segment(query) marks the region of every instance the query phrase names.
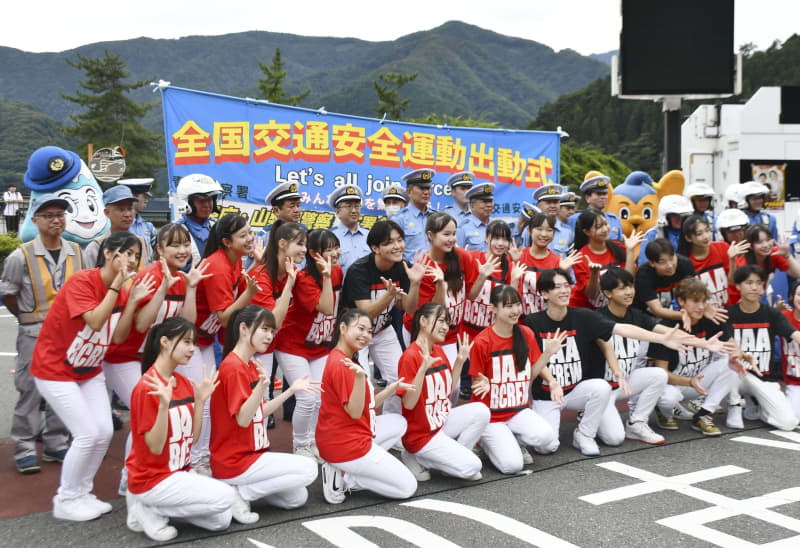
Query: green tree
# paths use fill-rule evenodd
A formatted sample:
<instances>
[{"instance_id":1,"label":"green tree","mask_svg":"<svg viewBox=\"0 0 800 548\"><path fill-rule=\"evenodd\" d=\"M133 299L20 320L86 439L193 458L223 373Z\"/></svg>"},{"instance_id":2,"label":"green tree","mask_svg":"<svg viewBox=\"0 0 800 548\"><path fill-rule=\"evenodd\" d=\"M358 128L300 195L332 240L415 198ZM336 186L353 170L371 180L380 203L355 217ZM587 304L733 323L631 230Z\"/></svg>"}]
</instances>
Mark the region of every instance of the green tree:
<instances>
[{"instance_id":1,"label":"green tree","mask_svg":"<svg viewBox=\"0 0 800 548\"><path fill-rule=\"evenodd\" d=\"M63 128L65 135L79 138L82 150L91 142L96 148L120 145L126 150L127 169L126 176L152 176L164 163L161 137L142 127L139 122L154 105L136 103L128 97L129 93L144 86L146 81L124 82L130 75L120 57L105 51L103 58L89 58L77 53L77 61L66 59L69 65L85 72L86 79L80 83L81 89L73 96L62 94L63 98L79 105L86 110L82 113L69 116L75 125Z\"/></svg>"},{"instance_id":2,"label":"green tree","mask_svg":"<svg viewBox=\"0 0 800 548\"><path fill-rule=\"evenodd\" d=\"M399 93L400 88L417 78L418 72L412 74L392 73L380 73L377 80L372 82L378 97L379 105L376 111L379 117L385 115L390 119L395 120L400 120L404 112L410 103L410 99L401 99Z\"/></svg>"},{"instance_id":3,"label":"green tree","mask_svg":"<svg viewBox=\"0 0 800 548\"><path fill-rule=\"evenodd\" d=\"M284 69L285 64L281 57L280 48L276 48L271 65L267 66L260 61L258 63L261 70L266 77L259 79L258 85L262 98L272 103L296 106L311 93L311 88L306 89L304 92L294 96L287 96L284 91L282 85L287 73Z\"/></svg>"}]
</instances>

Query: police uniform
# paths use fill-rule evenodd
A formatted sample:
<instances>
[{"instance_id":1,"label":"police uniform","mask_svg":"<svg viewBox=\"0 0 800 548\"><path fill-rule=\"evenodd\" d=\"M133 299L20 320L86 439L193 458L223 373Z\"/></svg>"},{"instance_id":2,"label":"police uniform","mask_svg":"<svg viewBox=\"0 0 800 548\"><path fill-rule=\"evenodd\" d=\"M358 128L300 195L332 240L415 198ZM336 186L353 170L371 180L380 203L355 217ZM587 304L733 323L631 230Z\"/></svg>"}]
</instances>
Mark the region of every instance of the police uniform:
<instances>
[{"instance_id":1,"label":"police uniform","mask_svg":"<svg viewBox=\"0 0 800 548\"><path fill-rule=\"evenodd\" d=\"M610 178L597 172L590 171L587 175L584 181L580 186L580 191L585 195L590 191L604 190L607 192L610 185ZM620 220L616 214L606 211L602 211L609 225L609 239L614 240L623 241L623 232ZM577 212L568 218L568 224L574 235L575 226L578 216L583 212Z\"/></svg>"},{"instance_id":2,"label":"police uniform","mask_svg":"<svg viewBox=\"0 0 800 548\"><path fill-rule=\"evenodd\" d=\"M415 252L427 252L430 246L425 228L428 216L435 212L426 206L423 212L410 203L391 218L403 229L405 236L405 248L404 257L409 263L413 263ZM430 187L435 171L425 168L412 171L403 175L402 180L406 182L406 187L411 184Z\"/></svg>"},{"instance_id":3,"label":"police uniform","mask_svg":"<svg viewBox=\"0 0 800 548\"><path fill-rule=\"evenodd\" d=\"M562 257L566 257L574 235L574 230L568 225L562 222L557 217L554 229L554 236L547 248ZM561 185L553 184L548 184L539 188L534 192L533 197L537 202L549 199L558 200L559 204L567 195Z\"/></svg>"},{"instance_id":4,"label":"police uniform","mask_svg":"<svg viewBox=\"0 0 800 548\"><path fill-rule=\"evenodd\" d=\"M131 232L141 237L150 244L151 250L155 248L155 242L157 231L152 223L145 220L139 212L137 212L133 223L129 229ZM140 179L120 179L117 183L129 187L133 195L145 194L149 197L153 196L150 191L154 179L150 178L142 178Z\"/></svg>"},{"instance_id":5,"label":"police uniform","mask_svg":"<svg viewBox=\"0 0 800 548\"><path fill-rule=\"evenodd\" d=\"M524 222L514 221L508 224L511 230L511 237L517 247L526 247L530 245L530 235L528 229L528 223L535 214L542 211L535 205L529 202L523 201L522 204L521 216Z\"/></svg>"},{"instance_id":6,"label":"police uniform","mask_svg":"<svg viewBox=\"0 0 800 548\"><path fill-rule=\"evenodd\" d=\"M183 224L189 231L191 238L191 247L192 259L187 265L186 270L188 271L192 264L198 264L201 260L203 256L206 243L208 240L211 230L216 222L212 217L207 218L201 223L199 223L187 214L175 222L178 224Z\"/></svg>"},{"instance_id":7,"label":"police uniform","mask_svg":"<svg viewBox=\"0 0 800 548\"><path fill-rule=\"evenodd\" d=\"M471 251L488 251L488 245L486 238L486 232L487 224L480 220L474 215L470 215L457 230L456 234L457 240L457 245L462 248L467 248ZM493 198L493 193L495 185L491 183L482 183L471 188L466 194L467 200Z\"/></svg>"},{"instance_id":8,"label":"police uniform","mask_svg":"<svg viewBox=\"0 0 800 548\"><path fill-rule=\"evenodd\" d=\"M277 185L267 196L265 200L266 204L274 207L284 200L300 198L299 187L297 183L284 182ZM272 224L263 227L255 237L256 242L260 243L266 248L268 242ZM247 260L246 268L252 263L252 258Z\"/></svg>"},{"instance_id":9,"label":"police uniform","mask_svg":"<svg viewBox=\"0 0 800 548\"><path fill-rule=\"evenodd\" d=\"M18 460L32 457L36 463L36 438L41 428L40 395L29 372L33 351L44 319L58 291L66 280L82 268L82 255L79 245L61 238L61 246L57 262L45 247L38 233L34 240L22 244L6 258L0 283L0 298L16 295L19 312L18 318L19 324L16 345L17 353L15 373L15 386L20 395L13 414L11 434L14 441L14 459ZM47 404L42 438L46 456L56 456L65 452L68 446L68 430ZM43 194L32 205L32 214L45 205L57 203L67 208L69 203L53 194ZM38 461L33 469L29 469L32 473L38 470Z\"/></svg>"},{"instance_id":10,"label":"police uniform","mask_svg":"<svg viewBox=\"0 0 800 548\"><path fill-rule=\"evenodd\" d=\"M750 224L762 224L767 225L773 237L777 240L778 238L777 222L774 216L764 210L762 210L757 213L751 214L750 210L745 209L744 212L750 221Z\"/></svg>"},{"instance_id":11,"label":"police uniform","mask_svg":"<svg viewBox=\"0 0 800 548\"><path fill-rule=\"evenodd\" d=\"M455 174L448 179L446 185L452 189L458 186L466 186L467 188L471 188L475 177L473 173L468 171L462 171ZM470 217L469 207L465 210L460 209L457 205L453 204L440 210L441 213L446 213L456 220L457 226L461 226L466 219Z\"/></svg>"},{"instance_id":12,"label":"police uniform","mask_svg":"<svg viewBox=\"0 0 800 548\"><path fill-rule=\"evenodd\" d=\"M386 199L396 199L404 202L404 205L400 208L407 206L409 203L409 199L405 190L399 184L392 184L386 186L382 193L383 206L387 219L391 219L399 210L390 213L386 204Z\"/></svg>"},{"instance_id":13,"label":"police uniform","mask_svg":"<svg viewBox=\"0 0 800 548\"><path fill-rule=\"evenodd\" d=\"M111 233L110 231L92 240L83 251L84 264L84 268L95 268L102 243ZM129 187L124 185L117 185L106 190L103 194L103 201L105 206L126 200L134 200L133 195ZM141 255L137 271L150 264L153 260L153 254L150 242L142 237L137 235L141 245Z\"/></svg>"},{"instance_id":14,"label":"police uniform","mask_svg":"<svg viewBox=\"0 0 800 548\"><path fill-rule=\"evenodd\" d=\"M350 265L360 258L369 254L371 250L367 244L368 230L357 223L354 230L350 230L343 224L337 221L329 230L339 238L341 255L338 262L345 274ZM356 185L349 184L338 188L328 197L328 204L335 210L343 201L362 201L362 190Z\"/></svg>"}]
</instances>

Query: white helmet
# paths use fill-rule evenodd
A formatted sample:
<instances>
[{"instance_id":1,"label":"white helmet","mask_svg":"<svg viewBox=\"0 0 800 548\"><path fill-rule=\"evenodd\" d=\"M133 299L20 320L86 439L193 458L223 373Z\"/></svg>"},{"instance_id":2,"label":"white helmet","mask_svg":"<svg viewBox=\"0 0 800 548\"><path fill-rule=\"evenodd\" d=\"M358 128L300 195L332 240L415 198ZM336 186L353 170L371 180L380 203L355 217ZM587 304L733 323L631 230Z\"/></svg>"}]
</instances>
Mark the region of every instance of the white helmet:
<instances>
[{"instance_id":1,"label":"white helmet","mask_svg":"<svg viewBox=\"0 0 800 548\"><path fill-rule=\"evenodd\" d=\"M735 202L737 208L743 209L747 207L747 203L745 199L744 190L744 185L736 183L730 185L724 190L723 197L723 204L726 208L730 207L730 202Z\"/></svg>"},{"instance_id":2,"label":"white helmet","mask_svg":"<svg viewBox=\"0 0 800 548\"><path fill-rule=\"evenodd\" d=\"M770 191L767 186L755 181L749 181L742 184L742 194L746 202L746 198L756 196L762 195L766 199L768 196Z\"/></svg>"},{"instance_id":3,"label":"white helmet","mask_svg":"<svg viewBox=\"0 0 800 548\"><path fill-rule=\"evenodd\" d=\"M189 197L195 195L210 196L215 197L223 193L223 189L219 182L207 175L195 173L182 177L177 186L174 203L175 210L178 215L182 215L189 212L193 212L194 208L193 204L189 201Z\"/></svg>"},{"instance_id":4,"label":"white helmet","mask_svg":"<svg viewBox=\"0 0 800 548\"><path fill-rule=\"evenodd\" d=\"M732 208L724 210L720 213L716 220L716 227L719 231L742 228L746 227L749 223L749 219L745 213L739 209Z\"/></svg>"},{"instance_id":5,"label":"white helmet","mask_svg":"<svg viewBox=\"0 0 800 548\"><path fill-rule=\"evenodd\" d=\"M692 183L685 188L683 195L691 200L691 198L696 197L707 197L713 199L714 195L714 191L712 187L705 183Z\"/></svg>"},{"instance_id":6,"label":"white helmet","mask_svg":"<svg viewBox=\"0 0 800 548\"><path fill-rule=\"evenodd\" d=\"M693 214L694 210L692 203L687 197L677 194L671 194L662 198L658 206L658 226L666 226L667 215L672 214L687 215Z\"/></svg>"}]
</instances>

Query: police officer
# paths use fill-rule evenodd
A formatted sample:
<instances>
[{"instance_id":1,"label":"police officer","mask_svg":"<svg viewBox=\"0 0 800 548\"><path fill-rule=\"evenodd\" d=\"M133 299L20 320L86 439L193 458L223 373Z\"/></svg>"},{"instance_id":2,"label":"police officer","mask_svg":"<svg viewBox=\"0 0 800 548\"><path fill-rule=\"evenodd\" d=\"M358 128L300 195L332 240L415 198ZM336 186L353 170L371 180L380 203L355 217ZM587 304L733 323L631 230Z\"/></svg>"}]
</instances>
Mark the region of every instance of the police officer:
<instances>
[{"instance_id":1,"label":"police officer","mask_svg":"<svg viewBox=\"0 0 800 548\"><path fill-rule=\"evenodd\" d=\"M387 185L382 193L382 199L387 219L390 219L404 207L408 205L409 201L408 195L402 187L398 184L390 184L392 185Z\"/></svg>"},{"instance_id":2,"label":"police officer","mask_svg":"<svg viewBox=\"0 0 800 548\"><path fill-rule=\"evenodd\" d=\"M403 208L392 218L404 230L406 248L403 256L409 263L413 263L415 251L428 251L429 243L425 228L428 216L435 212L427 206L430 199L432 180L435 173L432 169L422 168L403 174L402 179L406 185L406 189L409 199L409 204Z\"/></svg>"},{"instance_id":3,"label":"police officer","mask_svg":"<svg viewBox=\"0 0 800 548\"><path fill-rule=\"evenodd\" d=\"M447 186L451 189L451 193L454 200L454 204L441 209L440 212L448 214L456 220L457 226L461 226L464 221L470 216L469 201L465 193L473 186L473 182L475 177L473 173L468 171L463 171L453 174L447 181Z\"/></svg>"},{"instance_id":4,"label":"police officer","mask_svg":"<svg viewBox=\"0 0 800 548\"><path fill-rule=\"evenodd\" d=\"M751 224L763 224L767 225L774 239L778 240L777 222L775 216L763 210L766 199L769 194L769 189L763 184L754 181L750 181L743 184L742 193L747 205L745 211L749 219Z\"/></svg>"},{"instance_id":5,"label":"police officer","mask_svg":"<svg viewBox=\"0 0 800 548\"><path fill-rule=\"evenodd\" d=\"M141 237L150 244L151 253L154 248L156 235L156 230L153 224L142 217L142 213L147 207L151 193L151 188L154 178L138 178L136 179L120 179L117 183L129 187L135 199L134 203L135 217L132 225L129 230L136 235Z\"/></svg>"},{"instance_id":6,"label":"police officer","mask_svg":"<svg viewBox=\"0 0 800 548\"><path fill-rule=\"evenodd\" d=\"M285 222L290 222L299 223L301 216L299 185L296 183L284 182L275 186L266 197L265 201L267 205L271 206L276 220L281 220ZM266 248L272 224L265 226L256 236L256 240Z\"/></svg>"},{"instance_id":7,"label":"police officer","mask_svg":"<svg viewBox=\"0 0 800 548\"><path fill-rule=\"evenodd\" d=\"M567 191L562 196L557 216L561 222L568 225L569 218L574 214L577 207L577 195L575 192Z\"/></svg>"},{"instance_id":8,"label":"police officer","mask_svg":"<svg viewBox=\"0 0 800 548\"><path fill-rule=\"evenodd\" d=\"M713 229L714 225L714 216L712 207L712 203L714 198L714 191L712 187L705 183L693 183L686 186L683 195L689 199L693 207L693 213L703 217Z\"/></svg>"},{"instance_id":9,"label":"police officer","mask_svg":"<svg viewBox=\"0 0 800 548\"><path fill-rule=\"evenodd\" d=\"M510 223L512 241L519 248L529 246L530 235L528 229L528 223L533 216L541 211L538 206L523 200L520 214L517 220Z\"/></svg>"},{"instance_id":10,"label":"police officer","mask_svg":"<svg viewBox=\"0 0 800 548\"><path fill-rule=\"evenodd\" d=\"M103 193L104 212L110 223L110 230L89 243L83 251L84 263L84 268L95 268L99 251L102 241L112 233L120 231L130 231L135 215L134 205L135 199L129 187L124 185L117 185L110 188ZM142 250L139 265L139 270L152 262L152 251L148 241L139 236Z\"/></svg>"},{"instance_id":11,"label":"police officer","mask_svg":"<svg viewBox=\"0 0 800 548\"><path fill-rule=\"evenodd\" d=\"M43 460L47 462L63 462L68 446L68 430L48 404L45 408L44 428L42 430L40 406L42 399L29 372L33 352L43 321L58 291L66 280L83 267L80 246L61 237L66 225L66 211L70 203L49 192L38 197L32 204L32 220L39 230L34 239L19 246L5 260L0 288L0 297L7 309L15 315L19 322L16 346L17 352L15 375L15 386L19 394L12 421L11 435L14 442L14 457L18 471L26 475L41 471L36 451L36 439L41 430L44 447ZM38 176L36 166L29 165L26 179Z\"/></svg>"},{"instance_id":12,"label":"police officer","mask_svg":"<svg viewBox=\"0 0 800 548\"><path fill-rule=\"evenodd\" d=\"M180 179L176 191L176 197L185 204L188 209L176 222L185 225L190 232L192 243L192 264L198 264L202 258L207 240L214 221L211 216L217 209L217 197L223 193L220 183L207 175L199 174L190 174Z\"/></svg>"},{"instance_id":13,"label":"police officer","mask_svg":"<svg viewBox=\"0 0 800 548\"><path fill-rule=\"evenodd\" d=\"M580 190L583 194L589 208L603 214L606 218L609 225L609 239L623 241L623 233L620 220L614 213L604 211L609 199L610 178L597 171L591 170L585 176L584 182L580 186ZM568 223L574 235L575 224L580 213L577 212L569 218Z\"/></svg>"},{"instance_id":14,"label":"police officer","mask_svg":"<svg viewBox=\"0 0 800 548\"><path fill-rule=\"evenodd\" d=\"M540 187L533 192L533 197L536 201L539 208L545 214L553 216L556 220L553 239L548 247L552 251L562 257L566 257L573 238L574 232L569 226L558 219L558 214L561 201L564 196L564 191L562 186L557 184L548 184Z\"/></svg>"},{"instance_id":15,"label":"police officer","mask_svg":"<svg viewBox=\"0 0 800 548\"><path fill-rule=\"evenodd\" d=\"M328 198L328 204L333 208L338 221L329 230L336 235L340 243L341 254L338 262L345 274L349 266L361 257L368 255L371 251L367 243L368 230L360 226L358 222L361 214L362 200L362 190L355 184L346 184L333 191Z\"/></svg>"},{"instance_id":16,"label":"police officer","mask_svg":"<svg viewBox=\"0 0 800 548\"><path fill-rule=\"evenodd\" d=\"M462 248L467 248L471 250L487 251L488 247L486 240L486 229L493 211L494 203L493 192L496 186L492 183L481 183L472 187L466 194L470 204L471 214L458 228L456 232L457 245Z\"/></svg>"}]
</instances>

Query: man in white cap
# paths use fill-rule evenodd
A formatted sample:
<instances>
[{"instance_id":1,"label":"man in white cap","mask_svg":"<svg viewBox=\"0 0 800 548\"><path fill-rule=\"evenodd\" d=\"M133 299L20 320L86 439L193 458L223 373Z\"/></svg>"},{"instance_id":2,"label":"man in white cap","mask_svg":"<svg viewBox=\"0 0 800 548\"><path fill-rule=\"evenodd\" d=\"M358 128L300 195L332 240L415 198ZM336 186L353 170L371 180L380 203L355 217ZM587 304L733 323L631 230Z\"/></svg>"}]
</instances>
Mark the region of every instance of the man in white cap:
<instances>
[{"instance_id":1,"label":"man in white cap","mask_svg":"<svg viewBox=\"0 0 800 548\"><path fill-rule=\"evenodd\" d=\"M561 201L564 196L564 191L562 186L557 184L548 184L540 187L534 191L533 197L542 212L555 218L554 237L548 247L550 250L562 257L566 257L574 235L573 229L558 219L558 214Z\"/></svg>"},{"instance_id":2,"label":"man in white cap","mask_svg":"<svg viewBox=\"0 0 800 548\"><path fill-rule=\"evenodd\" d=\"M557 213L558 220L565 224L569 225L568 220L575 212L577 205L577 195L575 192L567 191L562 195L562 199L560 203L558 214ZM563 187L566 191L566 186Z\"/></svg>"},{"instance_id":3,"label":"man in white cap","mask_svg":"<svg viewBox=\"0 0 800 548\"><path fill-rule=\"evenodd\" d=\"M409 263L413 263L415 252L419 251L423 252L429 250L429 243L425 228L428 216L435 212L427 206L430 199L432 180L435 173L432 169L425 168L412 171L403 175L401 179L405 182L410 204L403 208L392 218L404 230L406 248L403 256Z\"/></svg>"},{"instance_id":4,"label":"man in white cap","mask_svg":"<svg viewBox=\"0 0 800 548\"><path fill-rule=\"evenodd\" d=\"M134 179L120 179L117 184L128 186L131 190L134 197L134 204L135 218L129 230L136 235L145 239L151 245L151 251L154 247L157 232L153 224L142 217L142 213L147 207L151 193L151 188L154 178L136 178Z\"/></svg>"},{"instance_id":5,"label":"man in white cap","mask_svg":"<svg viewBox=\"0 0 800 548\"><path fill-rule=\"evenodd\" d=\"M192 262L186 266L187 271L193 265L199 264L204 252L205 246L215 221L211 216L217 209L217 197L223 193L221 184L209 176L198 173L183 176L177 185L176 196L180 199L184 200L189 209L176 223L185 225L190 232L192 247Z\"/></svg>"},{"instance_id":6,"label":"man in white cap","mask_svg":"<svg viewBox=\"0 0 800 548\"><path fill-rule=\"evenodd\" d=\"M762 224L767 225L774 239L778 240L777 222L775 216L764 210L765 203L769 195L769 188L760 182L750 181L742 184L742 194L746 203L746 207L744 211L750 220L750 224Z\"/></svg>"},{"instance_id":7,"label":"man in white cap","mask_svg":"<svg viewBox=\"0 0 800 548\"><path fill-rule=\"evenodd\" d=\"M368 255L371 251L367 243L368 230L359 225L362 203L362 191L357 185L347 184L336 189L328 196L328 203L334 210L337 221L329 230L339 238L341 255L338 261L345 275L349 266L361 257Z\"/></svg>"},{"instance_id":8,"label":"man in white cap","mask_svg":"<svg viewBox=\"0 0 800 548\"><path fill-rule=\"evenodd\" d=\"M471 215L459 226L456 233L457 245L462 248L467 248L471 250L487 251L488 247L486 240L486 230L494 205L494 199L493 192L496 186L492 183L480 183L469 189L466 194L470 204Z\"/></svg>"},{"instance_id":9,"label":"man in white cap","mask_svg":"<svg viewBox=\"0 0 800 548\"><path fill-rule=\"evenodd\" d=\"M95 268L102 241L112 233L120 231L129 231L135 217L134 203L135 199L129 187L124 185L117 185L110 188L103 193L104 212L110 223L110 230L100 237L93 240L87 245L83 252L84 260L84 268ZM142 252L138 270L152 262L152 253L149 243L139 235L142 246Z\"/></svg>"},{"instance_id":10,"label":"man in white cap","mask_svg":"<svg viewBox=\"0 0 800 548\"><path fill-rule=\"evenodd\" d=\"M408 205L409 201L408 195L402 187L398 184L390 184L392 185L387 185L382 193L382 199L387 219L390 219L404 207Z\"/></svg>"},{"instance_id":11,"label":"man in white cap","mask_svg":"<svg viewBox=\"0 0 800 548\"><path fill-rule=\"evenodd\" d=\"M514 243L518 248L529 246L529 238L528 223L535 214L541 212L538 206L526 201L522 201L520 215L517 220L509 223L511 230L511 236Z\"/></svg>"},{"instance_id":12,"label":"man in white cap","mask_svg":"<svg viewBox=\"0 0 800 548\"><path fill-rule=\"evenodd\" d=\"M448 180L446 184L451 190L451 194L454 200L454 204L441 209L440 212L448 214L456 220L457 226L461 226L464 221L470 216L469 201L466 195L467 191L472 187L475 177L473 173L468 171L464 171L453 174Z\"/></svg>"}]
</instances>

